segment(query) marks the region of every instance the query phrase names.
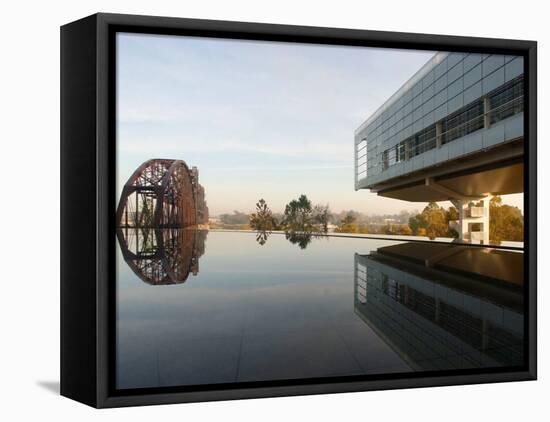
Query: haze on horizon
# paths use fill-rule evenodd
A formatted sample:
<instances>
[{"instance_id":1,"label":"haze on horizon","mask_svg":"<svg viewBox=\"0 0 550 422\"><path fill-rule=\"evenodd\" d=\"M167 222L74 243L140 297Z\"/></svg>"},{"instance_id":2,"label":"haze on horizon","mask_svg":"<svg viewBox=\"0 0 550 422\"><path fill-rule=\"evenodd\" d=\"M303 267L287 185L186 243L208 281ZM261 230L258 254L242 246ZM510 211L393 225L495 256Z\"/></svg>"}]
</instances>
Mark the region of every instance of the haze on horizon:
<instances>
[{"instance_id":1,"label":"haze on horizon","mask_svg":"<svg viewBox=\"0 0 550 422\"><path fill-rule=\"evenodd\" d=\"M332 211L354 210L367 214L395 214L403 210L422 210L426 203L415 203L380 197L366 190L355 191L353 169L353 131L419 69L435 52L425 51L336 46L135 34L117 34L117 195L133 171L149 158L167 158L182 159L190 166L197 166L211 215L237 211L252 212L258 199L264 198L273 211L282 212L286 203L304 193L315 203L329 204ZM523 208L523 194L503 196L503 202Z\"/></svg>"}]
</instances>

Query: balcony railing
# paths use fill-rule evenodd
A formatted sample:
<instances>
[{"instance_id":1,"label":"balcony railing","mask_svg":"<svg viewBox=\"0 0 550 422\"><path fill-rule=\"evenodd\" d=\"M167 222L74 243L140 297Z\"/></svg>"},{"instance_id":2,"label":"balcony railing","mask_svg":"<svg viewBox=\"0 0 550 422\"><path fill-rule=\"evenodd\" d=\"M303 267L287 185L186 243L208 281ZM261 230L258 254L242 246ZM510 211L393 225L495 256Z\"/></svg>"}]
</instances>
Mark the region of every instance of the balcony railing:
<instances>
[{"instance_id":1,"label":"balcony railing","mask_svg":"<svg viewBox=\"0 0 550 422\"><path fill-rule=\"evenodd\" d=\"M419 155L451 142L473 132L490 126L490 125L523 111L524 101L523 96L519 96L503 104L450 129L415 145L409 145L403 144L378 154L376 164L368 169L382 166L382 171L400 162L409 160Z\"/></svg>"}]
</instances>

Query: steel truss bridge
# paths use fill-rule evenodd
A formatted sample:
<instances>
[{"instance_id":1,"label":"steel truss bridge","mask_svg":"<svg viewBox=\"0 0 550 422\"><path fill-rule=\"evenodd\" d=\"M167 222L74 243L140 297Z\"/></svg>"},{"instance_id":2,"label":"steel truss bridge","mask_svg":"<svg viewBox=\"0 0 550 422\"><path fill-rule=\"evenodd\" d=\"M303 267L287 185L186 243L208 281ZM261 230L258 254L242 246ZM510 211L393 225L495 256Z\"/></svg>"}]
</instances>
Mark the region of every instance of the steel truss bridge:
<instances>
[{"instance_id":1,"label":"steel truss bridge","mask_svg":"<svg viewBox=\"0 0 550 422\"><path fill-rule=\"evenodd\" d=\"M204 188L198 183L198 170L194 166L191 170L183 160L165 159L152 159L145 162L136 169L123 187L116 213L117 227L122 228L181 228L208 223L208 210L205 200Z\"/></svg>"}]
</instances>

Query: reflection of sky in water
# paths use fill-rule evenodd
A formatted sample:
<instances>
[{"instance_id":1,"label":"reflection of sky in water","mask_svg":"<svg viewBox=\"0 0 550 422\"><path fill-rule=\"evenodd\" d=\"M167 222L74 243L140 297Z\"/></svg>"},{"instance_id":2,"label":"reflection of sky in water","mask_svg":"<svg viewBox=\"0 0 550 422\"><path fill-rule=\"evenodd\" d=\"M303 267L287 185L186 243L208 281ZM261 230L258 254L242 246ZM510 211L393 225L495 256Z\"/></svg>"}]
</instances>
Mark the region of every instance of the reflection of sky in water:
<instances>
[{"instance_id":1,"label":"reflection of sky in water","mask_svg":"<svg viewBox=\"0 0 550 422\"><path fill-rule=\"evenodd\" d=\"M366 239L332 238L315 239L305 250L291 244L282 235L272 234L264 246L259 246L253 233L230 233L210 232L206 240L205 254L200 257L199 274L189 277L184 284L152 286L141 281L126 264L118 250L117 345L117 388L150 387L333 376L399 372L412 371L411 366L398 351L394 351L382 333L377 333L356 314L354 299L355 252L365 255L398 242Z\"/></svg>"}]
</instances>

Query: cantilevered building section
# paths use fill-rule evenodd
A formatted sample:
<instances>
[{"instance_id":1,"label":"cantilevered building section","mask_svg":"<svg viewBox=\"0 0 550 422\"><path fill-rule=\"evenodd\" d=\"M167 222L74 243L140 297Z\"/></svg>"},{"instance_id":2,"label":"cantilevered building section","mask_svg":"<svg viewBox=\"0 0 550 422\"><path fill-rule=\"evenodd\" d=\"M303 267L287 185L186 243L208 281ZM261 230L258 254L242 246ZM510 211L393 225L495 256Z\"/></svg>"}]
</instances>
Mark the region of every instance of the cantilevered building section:
<instances>
[{"instance_id":1,"label":"cantilevered building section","mask_svg":"<svg viewBox=\"0 0 550 422\"><path fill-rule=\"evenodd\" d=\"M524 117L523 80L524 69L522 57L512 56L439 52L427 63L370 117L355 132L355 189L369 189L382 196L416 202L440 201L451 200L459 211L460 219L455 225L461 240L474 243L489 243L489 201L491 196L523 192Z\"/></svg>"}]
</instances>

